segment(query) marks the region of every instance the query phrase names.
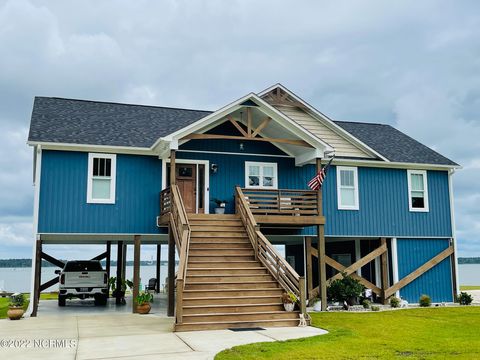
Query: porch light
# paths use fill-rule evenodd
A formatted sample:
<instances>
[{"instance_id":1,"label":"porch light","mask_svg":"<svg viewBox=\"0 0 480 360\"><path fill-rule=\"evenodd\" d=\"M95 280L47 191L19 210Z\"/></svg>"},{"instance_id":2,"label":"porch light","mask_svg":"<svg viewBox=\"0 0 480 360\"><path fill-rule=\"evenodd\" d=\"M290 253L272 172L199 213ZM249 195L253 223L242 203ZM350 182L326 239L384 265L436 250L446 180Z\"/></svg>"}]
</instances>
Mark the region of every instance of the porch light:
<instances>
[{"instance_id":1,"label":"porch light","mask_svg":"<svg viewBox=\"0 0 480 360\"><path fill-rule=\"evenodd\" d=\"M242 143L240 143L239 146L240 151L244 151L244 144Z\"/></svg>"},{"instance_id":2,"label":"porch light","mask_svg":"<svg viewBox=\"0 0 480 360\"><path fill-rule=\"evenodd\" d=\"M214 163L212 163L210 167L210 169L213 174L217 173L218 169L218 165Z\"/></svg>"}]
</instances>

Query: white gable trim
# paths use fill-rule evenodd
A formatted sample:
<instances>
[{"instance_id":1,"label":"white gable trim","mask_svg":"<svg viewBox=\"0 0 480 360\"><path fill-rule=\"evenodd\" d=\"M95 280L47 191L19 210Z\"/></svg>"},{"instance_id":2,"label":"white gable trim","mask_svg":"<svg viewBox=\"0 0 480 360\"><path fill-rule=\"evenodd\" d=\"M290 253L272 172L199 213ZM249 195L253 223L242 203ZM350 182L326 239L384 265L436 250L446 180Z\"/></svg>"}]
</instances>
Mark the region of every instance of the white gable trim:
<instances>
[{"instance_id":1,"label":"white gable trim","mask_svg":"<svg viewBox=\"0 0 480 360\"><path fill-rule=\"evenodd\" d=\"M279 88L306 107L312 114L316 118L323 123L333 131L351 142L355 145L372 154L377 156L381 159L387 162L391 161L361 141L335 123L329 118L325 115L299 97L279 83L278 83L258 93L258 96L262 96L277 88Z\"/></svg>"},{"instance_id":2,"label":"white gable trim","mask_svg":"<svg viewBox=\"0 0 480 360\"><path fill-rule=\"evenodd\" d=\"M161 153L160 157L167 157L169 150L178 149L178 144L181 138L197 131L204 131L213 127L220 120L224 118L229 114L241 108L243 102L249 100L254 101L265 114L269 116L280 125L299 138L311 145L314 149L318 149L321 153L333 151L332 147L298 124L281 112L253 93L251 93L229 104L184 128L158 140L153 147L158 147ZM285 147L280 144L273 144L288 154L291 154ZM309 151L309 154L318 155L318 152L313 153Z\"/></svg>"}]
</instances>

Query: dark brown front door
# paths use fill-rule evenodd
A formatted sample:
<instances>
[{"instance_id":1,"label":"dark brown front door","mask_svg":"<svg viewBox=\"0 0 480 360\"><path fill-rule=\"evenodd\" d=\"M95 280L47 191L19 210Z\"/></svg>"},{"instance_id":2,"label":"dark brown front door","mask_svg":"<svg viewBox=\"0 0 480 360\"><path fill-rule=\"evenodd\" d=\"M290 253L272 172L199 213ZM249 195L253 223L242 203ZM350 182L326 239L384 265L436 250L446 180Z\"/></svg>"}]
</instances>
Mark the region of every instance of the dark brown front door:
<instances>
[{"instance_id":1,"label":"dark brown front door","mask_svg":"<svg viewBox=\"0 0 480 360\"><path fill-rule=\"evenodd\" d=\"M180 191L184 204L187 213L196 213L196 191L197 193L196 184L196 164L176 164L176 183Z\"/></svg>"}]
</instances>

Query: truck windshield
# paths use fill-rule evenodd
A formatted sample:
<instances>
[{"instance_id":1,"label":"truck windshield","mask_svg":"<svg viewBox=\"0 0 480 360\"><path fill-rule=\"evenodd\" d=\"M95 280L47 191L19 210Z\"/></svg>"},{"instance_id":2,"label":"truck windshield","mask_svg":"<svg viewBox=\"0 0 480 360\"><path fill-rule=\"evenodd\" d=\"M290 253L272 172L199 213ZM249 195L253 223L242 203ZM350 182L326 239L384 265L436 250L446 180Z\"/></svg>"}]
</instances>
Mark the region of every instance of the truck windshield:
<instances>
[{"instance_id":1,"label":"truck windshield","mask_svg":"<svg viewBox=\"0 0 480 360\"><path fill-rule=\"evenodd\" d=\"M102 271L103 269L99 261L68 261L63 271L70 272L92 271Z\"/></svg>"}]
</instances>

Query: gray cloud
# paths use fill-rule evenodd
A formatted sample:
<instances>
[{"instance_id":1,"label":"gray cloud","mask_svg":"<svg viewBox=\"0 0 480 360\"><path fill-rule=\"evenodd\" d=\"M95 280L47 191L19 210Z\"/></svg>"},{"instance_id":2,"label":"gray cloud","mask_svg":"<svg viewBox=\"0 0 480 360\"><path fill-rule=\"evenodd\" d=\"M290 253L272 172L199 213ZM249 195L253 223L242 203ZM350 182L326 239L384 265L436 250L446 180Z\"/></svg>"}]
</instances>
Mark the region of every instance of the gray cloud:
<instances>
[{"instance_id":1,"label":"gray cloud","mask_svg":"<svg viewBox=\"0 0 480 360\"><path fill-rule=\"evenodd\" d=\"M32 215L31 151L25 144L33 97L39 95L120 101L213 110L251 91L258 91L276 82L281 82L333 119L390 123L466 167L455 175L456 213L460 255L480 255L478 204L480 192L477 182L480 177L479 137L480 133L480 41L479 37L480 11L477 1L413 1L391 2L380 1L296 2L294 7L280 6L275 1L197 1L135 2L81 1L0 1L0 99L0 257L15 245L30 257L31 234L27 230Z\"/></svg>"}]
</instances>

